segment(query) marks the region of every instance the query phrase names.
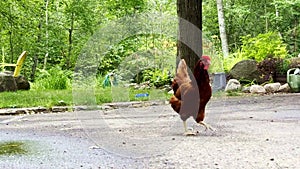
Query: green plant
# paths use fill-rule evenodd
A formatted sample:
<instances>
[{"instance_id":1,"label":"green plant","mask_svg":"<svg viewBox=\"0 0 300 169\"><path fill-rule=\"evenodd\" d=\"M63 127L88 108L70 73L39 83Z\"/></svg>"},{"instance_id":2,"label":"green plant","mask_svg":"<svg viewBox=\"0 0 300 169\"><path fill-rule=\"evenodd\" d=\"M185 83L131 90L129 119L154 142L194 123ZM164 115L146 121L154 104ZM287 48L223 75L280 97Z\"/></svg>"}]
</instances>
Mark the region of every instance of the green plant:
<instances>
[{"instance_id":1,"label":"green plant","mask_svg":"<svg viewBox=\"0 0 300 169\"><path fill-rule=\"evenodd\" d=\"M270 61L271 60L267 61L268 58L281 59L288 57L288 52L287 54L286 46L283 42L278 34L274 32L269 32L264 34L260 34L252 39L250 35L244 36L241 38L243 43L241 47L241 49L239 49L234 53L230 54L227 58L224 58L224 68L225 72L229 72L234 65L239 62L243 60L250 59L256 60L258 62L264 62L259 66L264 66L262 65L266 64L265 67L270 67L271 65L268 65ZM275 66L273 63L272 65Z\"/></svg>"},{"instance_id":2,"label":"green plant","mask_svg":"<svg viewBox=\"0 0 300 169\"><path fill-rule=\"evenodd\" d=\"M147 69L143 71L142 72L141 77L142 75L142 81L140 82L144 82L148 81L156 87L160 87L166 85L166 84L170 84L171 80L170 72L166 69L161 70L159 69Z\"/></svg>"},{"instance_id":3,"label":"green plant","mask_svg":"<svg viewBox=\"0 0 300 169\"><path fill-rule=\"evenodd\" d=\"M287 71L291 68L291 64L290 60L286 59L283 59L279 61L276 65L276 74L278 74L285 75Z\"/></svg>"},{"instance_id":4,"label":"green plant","mask_svg":"<svg viewBox=\"0 0 300 169\"><path fill-rule=\"evenodd\" d=\"M242 37L242 41L243 45L241 47L241 53L243 58L253 59L259 62L263 61L266 57L271 56L275 58L286 58L288 54L287 51L286 47L278 33L273 32L269 32L264 34L259 34L258 36L251 38L250 35L244 36Z\"/></svg>"},{"instance_id":5,"label":"green plant","mask_svg":"<svg viewBox=\"0 0 300 169\"><path fill-rule=\"evenodd\" d=\"M235 64L243 60L244 59L242 54L241 53L240 49L239 51L238 51L235 53L230 54L228 57L224 58L223 62L224 70L225 72L229 72Z\"/></svg>"},{"instance_id":6,"label":"green plant","mask_svg":"<svg viewBox=\"0 0 300 169\"><path fill-rule=\"evenodd\" d=\"M72 73L71 71L63 70L59 67L54 67L47 71L45 70L40 70L35 82L33 83L32 88L35 89L52 89L56 90L61 89L66 89L71 87L71 83Z\"/></svg>"}]
</instances>

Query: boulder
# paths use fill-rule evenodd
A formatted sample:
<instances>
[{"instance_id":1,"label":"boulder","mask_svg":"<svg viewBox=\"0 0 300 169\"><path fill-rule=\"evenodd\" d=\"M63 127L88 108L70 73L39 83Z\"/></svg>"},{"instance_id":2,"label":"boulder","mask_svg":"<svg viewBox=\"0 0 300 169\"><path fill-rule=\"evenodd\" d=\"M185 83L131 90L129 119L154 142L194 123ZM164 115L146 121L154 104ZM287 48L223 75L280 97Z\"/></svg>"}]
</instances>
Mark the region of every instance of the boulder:
<instances>
[{"instance_id":1,"label":"boulder","mask_svg":"<svg viewBox=\"0 0 300 169\"><path fill-rule=\"evenodd\" d=\"M7 71L0 73L0 92L8 91L25 90L29 90L30 88L30 84L28 80L23 76L13 77L13 72Z\"/></svg>"},{"instance_id":2,"label":"boulder","mask_svg":"<svg viewBox=\"0 0 300 169\"><path fill-rule=\"evenodd\" d=\"M13 76L6 73L0 73L0 92L9 91L16 91L17 89L17 85Z\"/></svg>"},{"instance_id":3,"label":"boulder","mask_svg":"<svg viewBox=\"0 0 300 169\"><path fill-rule=\"evenodd\" d=\"M255 81L259 83L263 83L262 74L258 69L257 66L257 62L254 60L243 60L234 65L232 69L230 70L229 75L231 78L241 80L251 81Z\"/></svg>"},{"instance_id":4,"label":"boulder","mask_svg":"<svg viewBox=\"0 0 300 169\"><path fill-rule=\"evenodd\" d=\"M232 91L236 91L241 89L241 85L239 81L236 79L230 79L227 84L225 90L227 92Z\"/></svg>"},{"instance_id":5,"label":"boulder","mask_svg":"<svg viewBox=\"0 0 300 169\"><path fill-rule=\"evenodd\" d=\"M264 87L267 93L274 93L278 91L281 85L280 83L272 83L264 85Z\"/></svg>"},{"instance_id":6,"label":"boulder","mask_svg":"<svg viewBox=\"0 0 300 169\"><path fill-rule=\"evenodd\" d=\"M21 76L15 77L15 80L17 87L18 90L29 90L30 88L30 84L29 82L26 78L26 77L19 75Z\"/></svg>"},{"instance_id":7,"label":"boulder","mask_svg":"<svg viewBox=\"0 0 300 169\"><path fill-rule=\"evenodd\" d=\"M250 88L250 93L255 94L265 94L266 92L265 88L263 86L257 85L252 85Z\"/></svg>"}]
</instances>

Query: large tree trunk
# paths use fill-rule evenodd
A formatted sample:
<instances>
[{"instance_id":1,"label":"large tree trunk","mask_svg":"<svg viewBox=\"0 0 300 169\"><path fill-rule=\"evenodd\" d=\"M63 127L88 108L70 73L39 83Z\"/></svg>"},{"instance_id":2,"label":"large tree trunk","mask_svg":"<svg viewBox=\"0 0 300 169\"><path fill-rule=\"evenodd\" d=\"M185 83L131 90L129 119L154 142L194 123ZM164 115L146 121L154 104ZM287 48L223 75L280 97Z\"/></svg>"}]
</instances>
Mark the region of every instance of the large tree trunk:
<instances>
[{"instance_id":1,"label":"large tree trunk","mask_svg":"<svg viewBox=\"0 0 300 169\"><path fill-rule=\"evenodd\" d=\"M177 12L179 19L179 30L177 52L177 62L181 59L185 59L186 62L190 69L193 70L194 66L199 59L202 55L202 0L177 0Z\"/></svg>"},{"instance_id":2,"label":"large tree trunk","mask_svg":"<svg viewBox=\"0 0 300 169\"><path fill-rule=\"evenodd\" d=\"M227 39L226 30L224 14L223 9L223 5L222 0L215 0L217 1L218 17L219 27L221 42L222 46L223 56L226 57L229 55L228 43Z\"/></svg>"}]
</instances>

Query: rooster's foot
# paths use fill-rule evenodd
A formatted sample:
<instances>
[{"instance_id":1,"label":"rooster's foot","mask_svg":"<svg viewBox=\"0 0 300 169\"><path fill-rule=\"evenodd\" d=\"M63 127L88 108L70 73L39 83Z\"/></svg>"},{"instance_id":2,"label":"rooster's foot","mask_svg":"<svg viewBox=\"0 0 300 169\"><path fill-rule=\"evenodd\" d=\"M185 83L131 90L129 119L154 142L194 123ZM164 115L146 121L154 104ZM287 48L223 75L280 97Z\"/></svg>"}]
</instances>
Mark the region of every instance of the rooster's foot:
<instances>
[{"instance_id":1,"label":"rooster's foot","mask_svg":"<svg viewBox=\"0 0 300 169\"><path fill-rule=\"evenodd\" d=\"M213 131L217 131L215 129L208 124L202 121L201 121L197 124L202 125L205 127L205 131L209 129L209 130Z\"/></svg>"},{"instance_id":2,"label":"rooster's foot","mask_svg":"<svg viewBox=\"0 0 300 169\"><path fill-rule=\"evenodd\" d=\"M191 131L193 130L188 130L186 131L185 131L184 135L187 136L195 136L196 134L196 132Z\"/></svg>"},{"instance_id":3,"label":"rooster's foot","mask_svg":"<svg viewBox=\"0 0 300 169\"><path fill-rule=\"evenodd\" d=\"M197 133L193 132L193 128L188 128L187 125L186 121L183 121L184 128L185 132L184 135L187 136L195 136L196 134Z\"/></svg>"}]
</instances>

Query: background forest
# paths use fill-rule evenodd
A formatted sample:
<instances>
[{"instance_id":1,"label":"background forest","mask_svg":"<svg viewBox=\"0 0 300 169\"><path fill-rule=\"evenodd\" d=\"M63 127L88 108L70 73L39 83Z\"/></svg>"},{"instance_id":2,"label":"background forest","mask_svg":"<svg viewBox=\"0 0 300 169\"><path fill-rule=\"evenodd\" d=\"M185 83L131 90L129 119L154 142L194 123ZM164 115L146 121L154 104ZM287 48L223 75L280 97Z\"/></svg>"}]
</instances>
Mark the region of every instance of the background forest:
<instances>
[{"instance_id":1,"label":"background forest","mask_svg":"<svg viewBox=\"0 0 300 169\"><path fill-rule=\"evenodd\" d=\"M153 12L170 15L177 17L176 0L59 0L1 0L0 5L0 34L1 62L15 63L19 55L26 49L28 54L21 73L31 81L36 83L36 88L61 89L69 88L77 58L85 45L93 34L108 23L126 16L142 13ZM222 54L216 1L203 0L203 33L214 49L214 55L224 63L224 70L228 71L233 64L242 59L251 58L261 62L268 54L283 58L297 57L300 52L300 21L300 0L224 0L223 5L230 56L224 58ZM167 57L176 57L176 39L171 39L161 36L150 34L146 35L134 36L110 47L109 51L104 56L98 69L99 77L103 78L107 73L117 68L125 57L134 53L141 48L159 49L168 48L169 52ZM145 69L143 81L149 80L155 83L155 78L166 79L170 72L174 72L174 66L167 69ZM219 71L216 67L214 71Z\"/></svg>"}]
</instances>

